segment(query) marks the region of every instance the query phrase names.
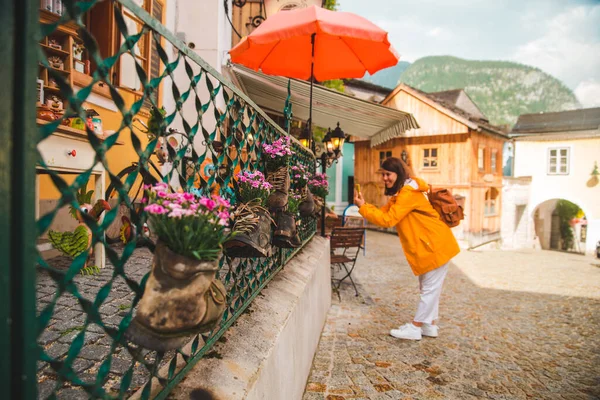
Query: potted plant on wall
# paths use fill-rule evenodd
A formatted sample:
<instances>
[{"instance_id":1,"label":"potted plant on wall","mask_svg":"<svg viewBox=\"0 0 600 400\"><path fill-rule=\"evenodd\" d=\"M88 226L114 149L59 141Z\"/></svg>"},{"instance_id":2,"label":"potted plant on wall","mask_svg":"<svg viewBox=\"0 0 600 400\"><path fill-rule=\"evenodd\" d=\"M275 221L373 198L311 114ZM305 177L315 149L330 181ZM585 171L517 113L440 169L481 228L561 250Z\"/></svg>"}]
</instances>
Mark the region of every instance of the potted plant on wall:
<instances>
[{"instance_id":1,"label":"potted plant on wall","mask_svg":"<svg viewBox=\"0 0 600 400\"><path fill-rule=\"evenodd\" d=\"M177 348L185 344L189 335L210 331L221 318L226 306L226 293L224 285L216 276L222 252L222 245L232 234L227 227L230 217L230 202L218 196L197 197L190 193L170 193L167 183L159 183L147 190L143 203L147 204L144 209L148 215L150 224L158 239L154 253L153 265L135 316L131 323L127 332L128 338L135 343L152 350L163 351Z\"/></svg>"},{"instance_id":2,"label":"potted plant on wall","mask_svg":"<svg viewBox=\"0 0 600 400\"><path fill-rule=\"evenodd\" d=\"M238 197L239 201L233 214L234 224L232 230L236 232L235 236L225 242L224 247L227 255L231 257L267 257L271 255L271 228L272 220L266 207L272 186L260 171L245 171L237 174L238 188Z\"/></svg>"},{"instance_id":3,"label":"potted plant on wall","mask_svg":"<svg viewBox=\"0 0 600 400\"><path fill-rule=\"evenodd\" d=\"M320 212L320 210L325 203L325 199L329 192L329 185L327 179L327 175L323 173L315 173L312 179L310 179L308 183L308 187L310 191L315 197L315 212Z\"/></svg>"},{"instance_id":4,"label":"potted plant on wall","mask_svg":"<svg viewBox=\"0 0 600 400\"><path fill-rule=\"evenodd\" d=\"M298 225L297 219L300 206L303 200L301 192L298 190L290 190L288 198L288 203L287 210L278 212L277 218L278 223L274 233L273 244L278 247L283 248L296 248L300 247L302 243L299 236L297 227Z\"/></svg>"},{"instance_id":5,"label":"potted plant on wall","mask_svg":"<svg viewBox=\"0 0 600 400\"><path fill-rule=\"evenodd\" d=\"M290 167L290 172L293 184L292 187L300 193L301 200L298 206L298 212L301 217L307 217L313 214L314 210L314 199L312 193L308 189L307 185L310 178L310 175L306 167L302 164L298 164Z\"/></svg>"},{"instance_id":6,"label":"potted plant on wall","mask_svg":"<svg viewBox=\"0 0 600 400\"><path fill-rule=\"evenodd\" d=\"M264 157L266 161L267 181L272 185L273 189L267 201L268 208L272 212L276 212L285 208L287 204L290 184L290 180L288 168L290 158L293 153L290 144L290 138L286 136L279 139L270 144L265 143L262 145Z\"/></svg>"}]
</instances>

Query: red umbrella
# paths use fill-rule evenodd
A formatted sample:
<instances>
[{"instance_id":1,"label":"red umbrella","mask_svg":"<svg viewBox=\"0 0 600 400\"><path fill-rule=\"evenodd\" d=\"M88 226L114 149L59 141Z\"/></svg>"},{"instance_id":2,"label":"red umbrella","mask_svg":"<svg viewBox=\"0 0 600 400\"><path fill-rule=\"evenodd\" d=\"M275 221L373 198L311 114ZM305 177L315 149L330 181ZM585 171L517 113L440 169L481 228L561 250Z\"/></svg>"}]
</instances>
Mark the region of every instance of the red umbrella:
<instances>
[{"instance_id":1,"label":"red umbrella","mask_svg":"<svg viewBox=\"0 0 600 400\"><path fill-rule=\"evenodd\" d=\"M360 78L368 71L371 75L380 70L397 64L399 57L389 42L386 32L364 18L351 13L332 11L315 6L305 8L283 11L269 17L255 30L229 51L232 62L244 65L255 70L261 69L263 73L307 80L311 81L310 107L308 124L310 129L312 114L312 77L319 81L344 78Z\"/></svg>"}]
</instances>

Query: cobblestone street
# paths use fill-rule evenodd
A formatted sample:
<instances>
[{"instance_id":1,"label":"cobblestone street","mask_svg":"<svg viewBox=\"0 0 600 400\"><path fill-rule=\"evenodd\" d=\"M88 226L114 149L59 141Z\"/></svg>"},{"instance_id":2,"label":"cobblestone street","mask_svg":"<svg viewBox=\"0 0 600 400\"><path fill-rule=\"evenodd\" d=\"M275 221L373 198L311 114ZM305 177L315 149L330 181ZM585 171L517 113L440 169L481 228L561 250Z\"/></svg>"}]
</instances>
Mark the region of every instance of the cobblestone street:
<instances>
[{"instance_id":1,"label":"cobblestone street","mask_svg":"<svg viewBox=\"0 0 600 400\"><path fill-rule=\"evenodd\" d=\"M437 339L425 338L419 342L399 340L389 336L389 330L411 320L418 300L418 283L404 259L397 236L368 231L366 257L361 252L355 273L360 295L356 298L351 284L342 284L340 299L335 295L313 364L303 400L380 399L465 399L480 398L503 399L600 399L600 271L599 260L578 255L552 252L516 251L464 251L454 259L445 284L440 307L440 335Z\"/></svg>"}]
</instances>

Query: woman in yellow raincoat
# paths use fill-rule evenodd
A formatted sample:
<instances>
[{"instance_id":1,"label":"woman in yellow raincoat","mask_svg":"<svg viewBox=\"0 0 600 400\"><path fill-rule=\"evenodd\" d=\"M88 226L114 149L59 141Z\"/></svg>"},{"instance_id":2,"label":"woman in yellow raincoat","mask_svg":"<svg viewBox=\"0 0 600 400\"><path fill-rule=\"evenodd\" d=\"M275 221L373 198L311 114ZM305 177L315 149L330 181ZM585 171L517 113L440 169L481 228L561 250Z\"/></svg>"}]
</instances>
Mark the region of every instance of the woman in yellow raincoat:
<instances>
[{"instance_id":1,"label":"woman in yellow raincoat","mask_svg":"<svg viewBox=\"0 0 600 400\"><path fill-rule=\"evenodd\" d=\"M371 223L383 227L396 227L406 258L414 274L419 277L420 289L420 300L414 320L390 332L392 336L403 339L420 340L423 336L438 337L438 327L435 323L438 318L440 296L450 260L460 252L459 247L450 228L440 219L439 215L433 208L424 194L428 189L428 185L421 179L409 176L408 169L400 159L392 157L385 160L382 165L382 176L385 187L385 194L392 197L386 205L380 208L366 203L360 191L355 193L354 203L359 207L360 214Z\"/></svg>"}]
</instances>

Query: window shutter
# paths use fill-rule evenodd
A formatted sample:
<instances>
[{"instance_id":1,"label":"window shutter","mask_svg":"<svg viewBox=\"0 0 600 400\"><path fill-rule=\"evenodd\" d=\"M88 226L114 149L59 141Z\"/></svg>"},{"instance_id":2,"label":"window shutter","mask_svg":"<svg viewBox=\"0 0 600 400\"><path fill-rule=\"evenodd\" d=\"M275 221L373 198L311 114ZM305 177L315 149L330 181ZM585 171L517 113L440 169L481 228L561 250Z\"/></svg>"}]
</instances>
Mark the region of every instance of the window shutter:
<instances>
[{"instance_id":1,"label":"window shutter","mask_svg":"<svg viewBox=\"0 0 600 400\"><path fill-rule=\"evenodd\" d=\"M161 74L161 61L158 54L156 42L153 36L149 37L151 49L150 53L149 80L156 78ZM151 13L153 17L162 23L164 10L163 4L158 0L152 0L152 4ZM150 96L154 101L155 104L159 104L158 96L159 92L158 88L156 88ZM152 103L148 97L144 103L144 107L151 109Z\"/></svg>"}]
</instances>

